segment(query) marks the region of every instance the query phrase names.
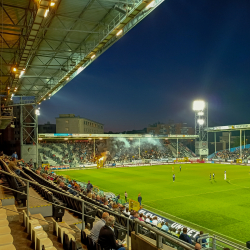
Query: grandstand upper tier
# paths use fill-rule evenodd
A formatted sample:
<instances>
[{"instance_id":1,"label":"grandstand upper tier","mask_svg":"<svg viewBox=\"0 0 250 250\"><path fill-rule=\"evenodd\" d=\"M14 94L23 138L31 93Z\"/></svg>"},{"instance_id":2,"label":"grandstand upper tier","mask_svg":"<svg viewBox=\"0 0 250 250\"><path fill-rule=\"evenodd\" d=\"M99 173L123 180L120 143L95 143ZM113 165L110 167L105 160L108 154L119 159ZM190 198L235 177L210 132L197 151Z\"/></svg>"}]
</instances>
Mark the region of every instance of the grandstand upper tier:
<instances>
[{"instance_id":1,"label":"grandstand upper tier","mask_svg":"<svg viewBox=\"0 0 250 250\"><path fill-rule=\"evenodd\" d=\"M2 9L1 13L2 21L0 34L1 48L1 76L0 74L1 86L0 92L5 98L2 100L7 102L14 96L30 96L35 97L35 102L38 103L52 96L77 75L132 28L164 1L162 0L128 0L124 1L116 0L37 0L3 0L1 4Z\"/></svg>"}]
</instances>

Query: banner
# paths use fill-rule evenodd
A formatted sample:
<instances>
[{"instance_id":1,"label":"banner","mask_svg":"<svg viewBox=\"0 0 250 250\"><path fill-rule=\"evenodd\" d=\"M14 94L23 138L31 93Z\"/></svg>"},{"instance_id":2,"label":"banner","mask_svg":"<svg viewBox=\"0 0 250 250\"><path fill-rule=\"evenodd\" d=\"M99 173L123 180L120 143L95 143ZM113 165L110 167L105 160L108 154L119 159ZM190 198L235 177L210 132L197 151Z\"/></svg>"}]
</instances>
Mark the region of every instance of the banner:
<instances>
[{"instance_id":1,"label":"banner","mask_svg":"<svg viewBox=\"0 0 250 250\"><path fill-rule=\"evenodd\" d=\"M195 240L195 239L199 234L200 232L196 230L190 228L178 223L166 218L152 212L148 210L144 209L140 209L139 211L139 215L141 212L143 215L152 217L157 216L158 220L158 222L161 222L162 224L168 221L169 227L177 229L175 230L182 229L185 227L187 228L187 235L189 235L191 239Z\"/></svg>"},{"instance_id":2,"label":"banner","mask_svg":"<svg viewBox=\"0 0 250 250\"><path fill-rule=\"evenodd\" d=\"M46 172L49 168L50 170L50 164L42 164L42 169L43 167Z\"/></svg>"},{"instance_id":3,"label":"banner","mask_svg":"<svg viewBox=\"0 0 250 250\"><path fill-rule=\"evenodd\" d=\"M132 210L139 211L140 207L140 205L138 201L135 201L131 199L129 199L129 210Z\"/></svg>"}]
</instances>

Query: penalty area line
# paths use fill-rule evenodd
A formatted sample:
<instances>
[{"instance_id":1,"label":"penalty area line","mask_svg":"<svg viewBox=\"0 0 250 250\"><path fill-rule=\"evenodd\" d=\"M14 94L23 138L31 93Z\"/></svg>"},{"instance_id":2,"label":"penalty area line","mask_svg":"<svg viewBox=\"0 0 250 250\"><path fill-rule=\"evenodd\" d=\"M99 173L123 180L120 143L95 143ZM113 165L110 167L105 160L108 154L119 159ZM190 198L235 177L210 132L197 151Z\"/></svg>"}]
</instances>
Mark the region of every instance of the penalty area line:
<instances>
[{"instance_id":1,"label":"penalty area line","mask_svg":"<svg viewBox=\"0 0 250 250\"><path fill-rule=\"evenodd\" d=\"M243 242L234 238L231 237L218 232L213 230L197 224L184 219L178 217L165 212L155 208L148 205L144 205L146 206L157 211L158 211L171 217L178 218L176 219L184 221L191 224L192 224L201 228L204 228L212 232L214 232L227 238L233 239L235 241L245 244L245 242Z\"/></svg>"}]
</instances>

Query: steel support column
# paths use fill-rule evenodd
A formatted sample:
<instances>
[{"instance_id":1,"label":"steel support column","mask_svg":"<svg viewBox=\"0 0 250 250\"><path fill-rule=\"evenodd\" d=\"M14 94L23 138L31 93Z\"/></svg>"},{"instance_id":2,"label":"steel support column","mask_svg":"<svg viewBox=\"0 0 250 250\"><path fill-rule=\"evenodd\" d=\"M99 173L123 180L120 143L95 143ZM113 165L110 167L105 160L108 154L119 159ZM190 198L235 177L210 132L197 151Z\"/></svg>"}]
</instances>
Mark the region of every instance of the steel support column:
<instances>
[{"instance_id":1,"label":"steel support column","mask_svg":"<svg viewBox=\"0 0 250 250\"><path fill-rule=\"evenodd\" d=\"M229 151L230 153L230 149L231 139L231 132L229 132Z\"/></svg>"},{"instance_id":2,"label":"steel support column","mask_svg":"<svg viewBox=\"0 0 250 250\"><path fill-rule=\"evenodd\" d=\"M246 146L245 141L245 129L244 132L244 150L245 148L245 144Z\"/></svg>"},{"instance_id":3,"label":"steel support column","mask_svg":"<svg viewBox=\"0 0 250 250\"><path fill-rule=\"evenodd\" d=\"M215 150L215 154L216 152L216 132L214 132L214 138Z\"/></svg>"},{"instance_id":4,"label":"steel support column","mask_svg":"<svg viewBox=\"0 0 250 250\"><path fill-rule=\"evenodd\" d=\"M139 140L139 160L141 158L140 155L140 137Z\"/></svg>"},{"instance_id":5,"label":"steel support column","mask_svg":"<svg viewBox=\"0 0 250 250\"><path fill-rule=\"evenodd\" d=\"M240 128L240 159L242 159L242 131Z\"/></svg>"},{"instance_id":6,"label":"steel support column","mask_svg":"<svg viewBox=\"0 0 250 250\"><path fill-rule=\"evenodd\" d=\"M178 137L177 139L177 160L179 155L178 152Z\"/></svg>"},{"instance_id":7,"label":"steel support column","mask_svg":"<svg viewBox=\"0 0 250 250\"><path fill-rule=\"evenodd\" d=\"M95 157L95 138L94 140L94 159Z\"/></svg>"}]
</instances>

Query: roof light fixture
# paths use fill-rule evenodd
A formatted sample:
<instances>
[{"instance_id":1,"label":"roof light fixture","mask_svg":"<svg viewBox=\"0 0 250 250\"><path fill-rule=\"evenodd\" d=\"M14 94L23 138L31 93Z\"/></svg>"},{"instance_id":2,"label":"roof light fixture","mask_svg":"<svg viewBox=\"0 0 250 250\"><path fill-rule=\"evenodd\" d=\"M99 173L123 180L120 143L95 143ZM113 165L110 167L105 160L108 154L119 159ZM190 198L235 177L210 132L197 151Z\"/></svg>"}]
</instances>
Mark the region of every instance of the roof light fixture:
<instances>
[{"instance_id":1,"label":"roof light fixture","mask_svg":"<svg viewBox=\"0 0 250 250\"><path fill-rule=\"evenodd\" d=\"M55 2L51 2L50 5L50 6L54 7L52 6L55 6Z\"/></svg>"},{"instance_id":2,"label":"roof light fixture","mask_svg":"<svg viewBox=\"0 0 250 250\"><path fill-rule=\"evenodd\" d=\"M47 17L49 10L50 9L46 9L45 14L44 12L44 17Z\"/></svg>"},{"instance_id":3,"label":"roof light fixture","mask_svg":"<svg viewBox=\"0 0 250 250\"><path fill-rule=\"evenodd\" d=\"M116 34L116 36L120 36L123 32L122 28L121 30L119 30Z\"/></svg>"},{"instance_id":4,"label":"roof light fixture","mask_svg":"<svg viewBox=\"0 0 250 250\"><path fill-rule=\"evenodd\" d=\"M91 57L91 59L95 58L96 55L94 53Z\"/></svg>"}]
</instances>

